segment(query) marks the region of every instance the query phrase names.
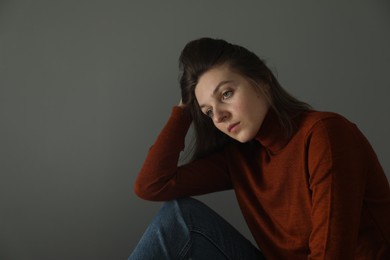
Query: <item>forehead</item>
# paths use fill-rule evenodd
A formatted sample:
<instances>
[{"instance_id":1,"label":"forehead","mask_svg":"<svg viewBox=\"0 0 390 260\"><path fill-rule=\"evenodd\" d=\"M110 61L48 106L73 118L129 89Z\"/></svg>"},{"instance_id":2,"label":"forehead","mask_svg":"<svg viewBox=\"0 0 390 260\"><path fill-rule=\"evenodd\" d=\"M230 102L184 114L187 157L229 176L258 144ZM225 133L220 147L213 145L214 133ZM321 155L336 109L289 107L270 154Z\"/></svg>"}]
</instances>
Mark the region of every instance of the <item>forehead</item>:
<instances>
[{"instance_id":1,"label":"forehead","mask_svg":"<svg viewBox=\"0 0 390 260\"><path fill-rule=\"evenodd\" d=\"M200 76L197 84L195 88L195 93L197 100L202 99L202 97L209 96L214 92L215 88L217 88L219 84L224 83L235 81L240 77L237 73L233 72L227 65L223 65L211 69L205 72L204 74Z\"/></svg>"}]
</instances>

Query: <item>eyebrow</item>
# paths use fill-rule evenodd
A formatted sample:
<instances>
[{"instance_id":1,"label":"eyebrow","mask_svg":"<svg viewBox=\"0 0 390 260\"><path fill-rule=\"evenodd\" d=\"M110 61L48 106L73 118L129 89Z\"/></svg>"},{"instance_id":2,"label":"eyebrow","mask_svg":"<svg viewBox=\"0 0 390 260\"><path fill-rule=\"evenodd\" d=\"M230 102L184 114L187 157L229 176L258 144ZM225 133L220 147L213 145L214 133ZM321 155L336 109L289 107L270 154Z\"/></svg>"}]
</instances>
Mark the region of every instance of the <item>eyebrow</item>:
<instances>
[{"instance_id":1,"label":"eyebrow","mask_svg":"<svg viewBox=\"0 0 390 260\"><path fill-rule=\"evenodd\" d=\"M223 85L228 84L234 81L230 80L224 80L226 81L221 81L215 88L213 91L212 96L215 96L216 94ZM207 105L201 105L200 107L201 109Z\"/></svg>"}]
</instances>

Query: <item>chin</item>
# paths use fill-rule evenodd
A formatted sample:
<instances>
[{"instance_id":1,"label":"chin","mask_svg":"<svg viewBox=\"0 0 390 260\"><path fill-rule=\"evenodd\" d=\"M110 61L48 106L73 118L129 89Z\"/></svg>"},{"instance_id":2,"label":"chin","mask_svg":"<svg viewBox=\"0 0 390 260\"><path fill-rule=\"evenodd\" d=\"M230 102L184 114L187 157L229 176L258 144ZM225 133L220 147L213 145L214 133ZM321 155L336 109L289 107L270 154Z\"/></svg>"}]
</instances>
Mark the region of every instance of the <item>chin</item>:
<instances>
[{"instance_id":1,"label":"chin","mask_svg":"<svg viewBox=\"0 0 390 260\"><path fill-rule=\"evenodd\" d=\"M252 140L254 138L250 138L247 136L244 136L235 138L234 139L242 143L245 143Z\"/></svg>"}]
</instances>

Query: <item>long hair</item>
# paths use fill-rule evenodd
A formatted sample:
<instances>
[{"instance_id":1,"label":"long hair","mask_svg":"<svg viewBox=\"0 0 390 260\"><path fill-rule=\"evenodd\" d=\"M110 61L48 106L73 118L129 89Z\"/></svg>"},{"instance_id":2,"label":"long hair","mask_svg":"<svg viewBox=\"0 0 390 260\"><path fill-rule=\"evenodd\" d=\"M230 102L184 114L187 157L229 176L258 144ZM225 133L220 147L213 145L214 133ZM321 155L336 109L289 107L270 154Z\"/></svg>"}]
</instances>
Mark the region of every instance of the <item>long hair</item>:
<instances>
[{"instance_id":1,"label":"long hair","mask_svg":"<svg viewBox=\"0 0 390 260\"><path fill-rule=\"evenodd\" d=\"M179 66L181 73L180 82L182 101L186 106L192 116L195 135L194 149L192 159L196 159L222 148L229 142L234 142L234 140L217 129L210 118L203 114L195 97L195 89L200 77L207 71L218 66L227 64L229 68L247 78L256 87L266 95L271 105L270 109L274 111L277 116L286 137L291 136L295 127L291 118L300 112L312 109L308 104L300 101L295 98L283 89L271 71L257 55L241 46L229 43L222 39L202 38L187 43L181 53L179 60ZM262 88L263 84L258 83L266 83L270 88L266 91Z\"/></svg>"}]
</instances>

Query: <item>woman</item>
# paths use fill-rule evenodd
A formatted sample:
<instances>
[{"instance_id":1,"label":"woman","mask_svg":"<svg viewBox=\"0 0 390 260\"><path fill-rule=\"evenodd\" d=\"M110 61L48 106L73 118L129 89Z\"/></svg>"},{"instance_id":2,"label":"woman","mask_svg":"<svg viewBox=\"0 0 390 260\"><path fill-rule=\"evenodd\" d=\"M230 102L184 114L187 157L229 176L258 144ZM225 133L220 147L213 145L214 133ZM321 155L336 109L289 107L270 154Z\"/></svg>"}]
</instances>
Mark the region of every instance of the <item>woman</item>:
<instances>
[{"instance_id":1,"label":"woman","mask_svg":"<svg viewBox=\"0 0 390 260\"><path fill-rule=\"evenodd\" d=\"M129 259L344 259L390 259L390 190L388 181L374 151L366 139L354 124L338 114L312 110L309 105L294 98L282 88L273 74L256 55L244 48L221 40L203 38L187 43L180 56L182 102L173 108L170 118L149 152L135 184L135 191L141 198L157 201L167 201L149 227ZM187 197L234 188L243 215L258 246L253 245L208 207L196 200ZM179 154L184 148L184 138L192 121L194 125L196 138L192 161L178 167Z\"/></svg>"}]
</instances>

